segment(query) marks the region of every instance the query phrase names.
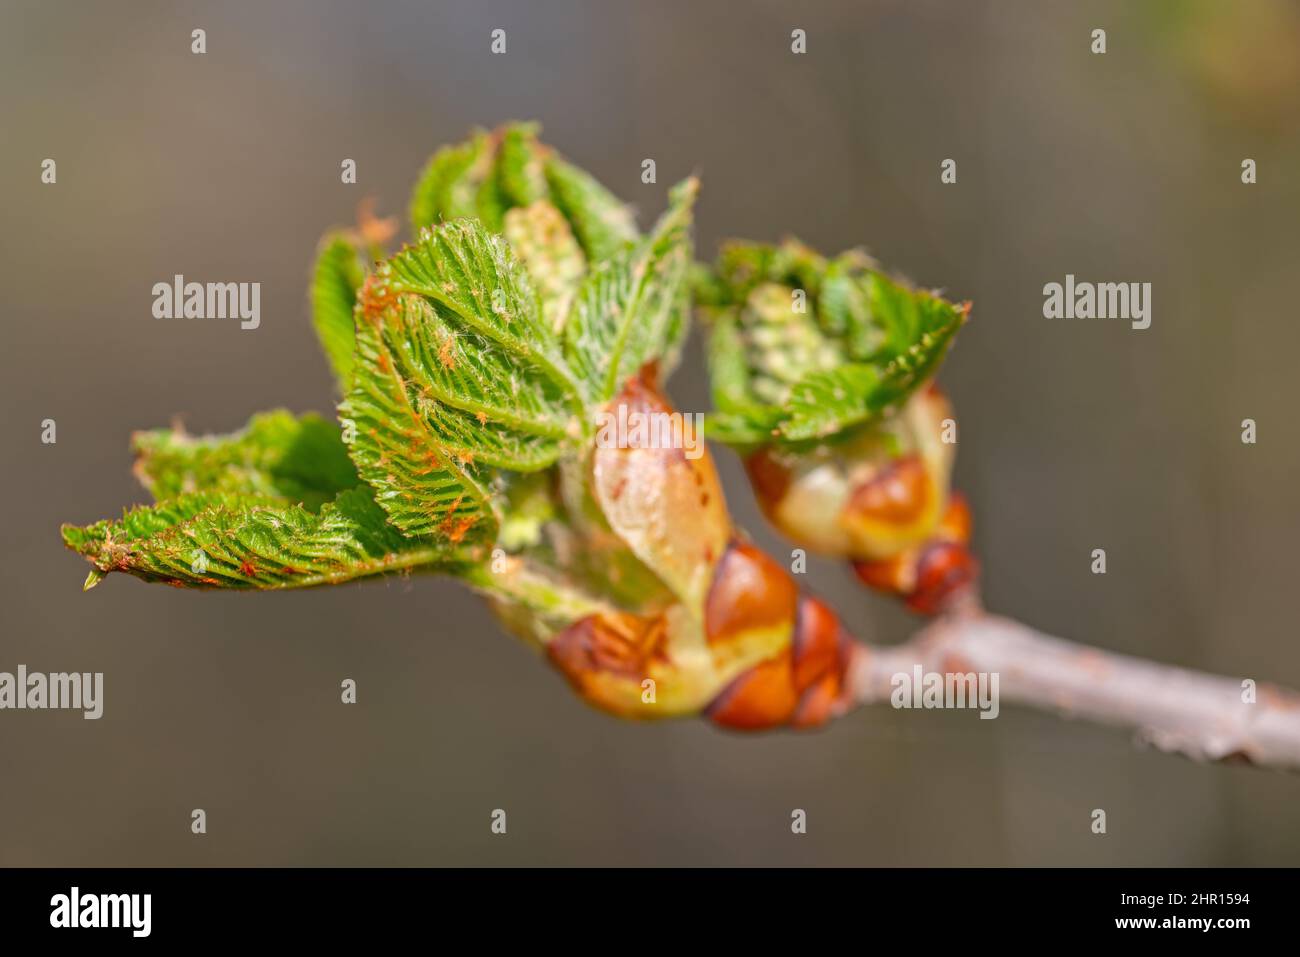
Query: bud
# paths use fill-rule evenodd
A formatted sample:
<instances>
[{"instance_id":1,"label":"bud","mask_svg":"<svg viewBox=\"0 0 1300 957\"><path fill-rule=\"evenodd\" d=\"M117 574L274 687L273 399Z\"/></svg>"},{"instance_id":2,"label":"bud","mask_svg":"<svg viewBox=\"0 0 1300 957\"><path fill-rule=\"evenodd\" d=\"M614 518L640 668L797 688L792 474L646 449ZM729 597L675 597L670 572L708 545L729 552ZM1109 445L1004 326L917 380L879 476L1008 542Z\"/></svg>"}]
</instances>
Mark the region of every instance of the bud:
<instances>
[{"instance_id":1,"label":"bud","mask_svg":"<svg viewBox=\"0 0 1300 957\"><path fill-rule=\"evenodd\" d=\"M534 606L498 601L498 609L514 630L542 643L550 661L589 704L622 717L651 719L705 713L718 725L738 729L816 726L849 708L846 673L857 646L823 603L803 595L786 569L734 533L710 455L689 459L680 450L642 445L593 449L588 482L589 500L604 520L567 523L583 540L563 543L556 551L574 556L600 555L599 568L584 573L603 575L616 568L624 581L635 563L656 583L625 594L619 606L593 600L563 621L564 608L556 603ZM657 389L654 367L648 365L608 406L638 413L669 413L673 410ZM603 580L589 591L606 596L617 593ZM569 581L582 575L570 567L560 576ZM581 497L570 491L565 500L574 503ZM645 695L647 681L656 693Z\"/></svg>"},{"instance_id":2,"label":"bud","mask_svg":"<svg viewBox=\"0 0 1300 957\"><path fill-rule=\"evenodd\" d=\"M802 451L766 445L746 457L747 470L764 514L784 535L800 545L829 556L869 560L883 559L926 540L937 527L948 498L953 446L940 441L941 421L950 414L950 405L936 388L912 395L899 414L855 435L851 440Z\"/></svg>"},{"instance_id":3,"label":"bud","mask_svg":"<svg viewBox=\"0 0 1300 957\"><path fill-rule=\"evenodd\" d=\"M469 141L444 148L431 158L413 192L410 207L411 226L417 235L425 228L456 218L477 218L490 232L503 234L515 255L523 262L541 302L544 317L553 330L560 331L589 266L612 256L641 238L630 209L586 172L572 165L538 139L538 123L512 123L491 131L476 130Z\"/></svg>"},{"instance_id":4,"label":"bud","mask_svg":"<svg viewBox=\"0 0 1300 957\"><path fill-rule=\"evenodd\" d=\"M764 514L787 538L810 550L859 562L872 582L915 598L914 607L932 605L959 578L966 580L975 572L964 541L935 540L950 505L949 494L955 444L949 440L953 410L931 379L969 309L885 276L865 254L854 250L829 261L796 241L778 247L736 243L725 248L713 272L697 278L697 295L710 330L710 367L718 413L710 423L711 435L740 451ZM806 292L807 309L792 308L793 290ZM906 562L906 572L877 566L895 559ZM919 550L933 541L941 546L923 554Z\"/></svg>"},{"instance_id":5,"label":"bud","mask_svg":"<svg viewBox=\"0 0 1300 957\"><path fill-rule=\"evenodd\" d=\"M590 175L561 158L558 153L538 140L540 126L535 123L511 123L492 131L476 130L468 141L441 149L431 158L413 192L409 213L414 231L455 218L476 217L492 232L504 232L509 211L542 203L551 206L588 261L603 260L639 236L630 210ZM555 220L543 213L538 215L547 230L557 229Z\"/></svg>"},{"instance_id":6,"label":"bud","mask_svg":"<svg viewBox=\"0 0 1300 957\"><path fill-rule=\"evenodd\" d=\"M863 583L878 590L902 597L909 608L921 614L932 615L942 610L949 600L972 585L978 575L978 563L969 551L970 515L964 497L954 492L942 519L932 536L924 542L909 547L886 559L875 561L853 561L854 572Z\"/></svg>"},{"instance_id":7,"label":"bud","mask_svg":"<svg viewBox=\"0 0 1300 957\"><path fill-rule=\"evenodd\" d=\"M715 567L704 625L680 603L656 616L640 616L615 611L584 616L546 642L547 656L589 704L622 717L661 718L704 713L716 724L736 730L763 730L781 726L813 728L845 712L852 704L847 676L855 657L866 652L852 640L833 612L817 599L801 595L786 571L752 545L736 539ZM645 680L653 681L657 694L648 701L643 693Z\"/></svg>"}]
</instances>

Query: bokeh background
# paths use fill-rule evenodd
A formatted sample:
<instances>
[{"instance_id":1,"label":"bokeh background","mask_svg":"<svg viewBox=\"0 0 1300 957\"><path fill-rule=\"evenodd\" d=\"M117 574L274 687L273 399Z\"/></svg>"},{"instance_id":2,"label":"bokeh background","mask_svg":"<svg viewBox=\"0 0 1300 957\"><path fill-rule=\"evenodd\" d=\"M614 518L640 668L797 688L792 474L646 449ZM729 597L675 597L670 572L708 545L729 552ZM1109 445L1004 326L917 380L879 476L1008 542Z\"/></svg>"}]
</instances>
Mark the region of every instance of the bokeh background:
<instances>
[{"instance_id":1,"label":"bokeh background","mask_svg":"<svg viewBox=\"0 0 1300 957\"><path fill-rule=\"evenodd\" d=\"M1051 632L1177 664L1300 686L1296 575L1300 323L1294 318L1300 196L1300 7L1291 2L719 2L261 2L108 4L0 2L0 270L4 520L0 527L0 669L104 671L106 714L96 723L71 712L0 712L0 865L483 865L506 864L1243 865L1300 863L1300 777L1233 767L1205 767L1133 747L1124 734L1007 707L994 723L971 713L860 711L818 734L732 735L699 722L629 725L590 711L455 583L426 577L276 595L185 593L116 576L83 596L84 562L60 546L58 523L99 519L145 497L129 473L128 433L181 416L192 432L231 430L260 408L331 411L331 381L307 323L306 282L316 240L326 227L350 223L363 196L399 215L426 155L475 126L536 117L547 139L638 207L643 225L663 207L667 184L693 171L704 177L697 246L705 257L728 235L771 240L790 232L828 251L862 243L892 268L976 305L942 377L960 412L959 484L973 500L988 605ZM1043 320L1041 286L1070 272L1082 279L1153 282L1153 326ZM151 319L151 284L172 277L262 282L262 327ZM901 641L918 622L857 588L838 564L814 561L807 579L867 638ZM763 526L735 459L718 453L735 515L769 549L789 549ZM671 385L682 409L708 408L698 340ZM491 809L508 810L508 836L489 834ZM341 159L358 161L359 185L339 184ZM342 678L358 680L359 704L339 704ZM1109 574L1089 573L1092 548L1107 548ZM940 185L939 163L958 159L958 185ZM489 32L507 30L508 54L489 55ZM808 834L790 834L791 808L809 812ZM40 184L42 158L57 159L58 185ZM1258 445L1240 443L1242 418L1258 420ZM57 445L40 444L40 420L57 419ZM1089 832L1091 809L1107 809L1107 835ZM640 183L642 158L657 160L659 184ZM1244 157L1258 161L1258 185L1239 182ZM208 835L189 832L194 807L208 811ZM1107 54L1089 52L1092 28L1108 30ZM189 53L193 28L207 30L207 55ZM807 30L808 53L790 53L791 29Z\"/></svg>"}]
</instances>

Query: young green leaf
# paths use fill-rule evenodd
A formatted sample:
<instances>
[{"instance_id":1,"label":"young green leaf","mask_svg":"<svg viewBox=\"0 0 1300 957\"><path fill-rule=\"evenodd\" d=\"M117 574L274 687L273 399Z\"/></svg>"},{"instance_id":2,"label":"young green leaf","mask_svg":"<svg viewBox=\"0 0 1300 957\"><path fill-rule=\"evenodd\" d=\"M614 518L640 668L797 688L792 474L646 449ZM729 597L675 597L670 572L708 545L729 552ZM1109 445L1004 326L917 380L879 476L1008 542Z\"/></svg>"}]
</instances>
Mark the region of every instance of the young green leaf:
<instances>
[{"instance_id":1,"label":"young green leaf","mask_svg":"<svg viewBox=\"0 0 1300 957\"><path fill-rule=\"evenodd\" d=\"M712 275L694 280L707 304L701 312L710 325L709 364L718 413L708 424L710 436L737 446L793 445L826 440L889 413L933 375L969 309L885 276L865 254L853 250L829 261L795 240L777 247L733 243L724 248Z\"/></svg>"},{"instance_id":2,"label":"young green leaf","mask_svg":"<svg viewBox=\"0 0 1300 957\"><path fill-rule=\"evenodd\" d=\"M490 233L504 233L533 278L547 323L556 329L564 322L576 287L586 269L587 260L562 213L549 200L543 157L550 152L537 141L537 124L510 124L492 133L478 132L472 142L437 153L417 186L412 201L412 218L416 231L458 218L477 218Z\"/></svg>"},{"instance_id":3,"label":"young green leaf","mask_svg":"<svg viewBox=\"0 0 1300 957\"><path fill-rule=\"evenodd\" d=\"M313 511L359 481L342 440L338 425L311 413L298 418L283 409L255 415L242 431L226 435L191 436L177 428L136 432L131 439L136 459L133 471L155 499L161 501L197 491L275 497L298 503Z\"/></svg>"},{"instance_id":4,"label":"young green leaf","mask_svg":"<svg viewBox=\"0 0 1300 957\"><path fill-rule=\"evenodd\" d=\"M547 198L547 185L544 174L542 148L537 139L541 126L536 123L518 123L508 125L499 133L500 139L499 153L495 171L498 184L499 194L510 208L527 206Z\"/></svg>"},{"instance_id":5,"label":"young green leaf","mask_svg":"<svg viewBox=\"0 0 1300 957\"><path fill-rule=\"evenodd\" d=\"M738 318L731 309L709 308L701 311L708 317L709 336L707 341L708 361L714 403L721 412L731 411L752 402L752 378L745 352L744 342L739 329Z\"/></svg>"},{"instance_id":6,"label":"young green leaf","mask_svg":"<svg viewBox=\"0 0 1300 957\"><path fill-rule=\"evenodd\" d=\"M550 202L538 201L528 206L513 208L505 214L504 235L512 250L524 264L538 291L546 324L558 332L567 319L576 293L586 271L586 258L561 214Z\"/></svg>"},{"instance_id":7,"label":"young green leaf","mask_svg":"<svg viewBox=\"0 0 1300 957\"><path fill-rule=\"evenodd\" d=\"M334 372L340 392L346 392L350 379L354 345L353 312L358 291L364 279L365 267L361 252L350 237L344 231L335 231L326 235L319 247L311 284L311 302L313 323L322 348Z\"/></svg>"},{"instance_id":8,"label":"young green leaf","mask_svg":"<svg viewBox=\"0 0 1300 957\"><path fill-rule=\"evenodd\" d=\"M784 416L777 426L785 440L795 442L825 438L866 420L879 410L873 399L881 378L880 373L872 366L860 364L846 364L832 370L811 373L791 388Z\"/></svg>"},{"instance_id":9,"label":"young green leaf","mask_svg":"<svg viewBox=\"0 0 1300 957\"><path fill-rule=\"evenodd\" d=\"M489 498L490 474L470 460L458 461L441 443L424 415L430 404L408 385L407 369L399 365L379 329L367 321L358 328L357 349L358 376L339 413L358 430L350 452L361 476L375 490L377 499L395 525L412 535L432 535L451 542L493 539L498 523Z\"/></svg>"},{"instance_id":10,"label":"young green leaf","mask_svg":"<svg viewBox=\"0 0 1300 957\"><path fill-rule=\"evenodd\" d=\"M413 192L410 204L410 218L413 232L449 219L471 217L477 214L476 196L491 167L492 149L489 134L479 129L468 142L442 148L430 160L423 171Z\"/></svg>"},{"instance_id":11,"label":"young green leaf","mask_svg":"<svg viewBox=\"0 0 1300 957\"><path fill-rule=\"evenodd\" d=\"M538 140L539 124L514 122L492 132L476 131L469 142L439 150L426 167L414 191L410 205L412 225L417 230L453 219L475 217L491 232L502 232L509 210L546 201L561 214L588 262L608 258L639 237L630 210L591 176L567 162Z\"/></svg>"},{"instance_id":12,"label":"young green leaf","mask_svg":"<svg viewBox=\"0 0 1300 957\"><path fill-rule=\"evenodd\" d=\"M370 303L410 293L425 298L453 323L495 342L502 351L545 374L555 386L576 394L571 375L560 357L556 333L543 320L538 300L527 274L503 240L471 220L462 220L424 231L417 242L401 250L378 269Z\"/></svg>"},{"instance_id":13,"label":"young green leaf","mask_svg":"<svg viewBox=\"0 0 1300 957\"><path fill-rule=\"evenodd\" d=\"M921 293L915 300L917 313L914 339L901 351L891 356L881 373L881 385L874 397L874 404L879 408L900 402L932 377L946 354L957 332L967 319L970 309L970 303L955 306L936 296Z\"/></svg>"},{"instance_id":14,"label":"young green leaf","mask_svg":"<svg viewBox=\"0 0 1300 957\"><path fill-rule=\"evenodd\" d=\"M124 572L145 580L187 587L271 590L339 583L367 576L438 564L451 565L471 559L469 554L450 550L434 542L408 539L389 524L365 487L344 491L315 513L281 499L218 493L196 493L154 506L143 506L126 512L121 520L107 520L85 527L63 526L64 543L88 559L94 567L86 587L91 587L106 573Z\"/></svg>"},{"instance_id":15,"label":"young green leaf","mask_svg":"<svg viewBox=\"0 0 1300 957\"><path fill-rule=\"evenodd\" d=\"M353 387L340 411L357 427L351 457L395 525L411 534L429 534L453 543L492 540L500 523L491 490L495 468L527 473L547 467L560 456L562 444L583 427L583 408L576 384L559 351L557 336L544 320L527 275L504 241L473 221L461 220L422 232L420 240L382 264L363 289Z\"/></svg>"},{"instance_id":16,"label":"young green leaf","mask_svg":"<svg viewBox=\"0 0 1300 957\"><path fill-rule=\"evenodd\" d=\"M589 174L552 154L545 162L545 174L552 200L570 224L589 261L597 261L607 259L638 238L634 218L626 206Z\"/></svg>"},{"instance_id":17,"label":"young green leaf","mask_svg":"<svg viewBox=\"0 0 1300 957\"><path fill-rule=\"evenodd\" d=\"M755 448L771 443L779 438L778 424L780 419L780 410L774 407L762 406L748 406L710 413L705 420L705 434L709 439L740 449Z\"/></svg>"},{"instance_id":18,"label":"young green leaf","mask_svg":"<svg viewBox=\"0 0 1300 957\"><path fill-rule=\"evenodd\" d=\"M687 275L691 264L690 224L692 208L699 186L692 177L675 187L670 195L670 206L649 237L636 246L628 247L609 260L596 264L580 289L572 313L564 327L566 356L583 381L589 401L595 406L610 400L645 363L655 361L670 369L685 335L689 311Z\"/></svg>"}]
</instances>

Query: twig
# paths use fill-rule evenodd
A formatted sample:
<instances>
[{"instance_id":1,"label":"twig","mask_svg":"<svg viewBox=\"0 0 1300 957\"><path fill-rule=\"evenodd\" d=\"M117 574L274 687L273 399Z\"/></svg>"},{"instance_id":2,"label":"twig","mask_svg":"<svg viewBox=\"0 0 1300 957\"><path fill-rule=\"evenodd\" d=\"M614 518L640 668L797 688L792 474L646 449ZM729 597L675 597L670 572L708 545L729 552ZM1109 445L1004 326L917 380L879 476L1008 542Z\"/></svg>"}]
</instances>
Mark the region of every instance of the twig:
<instances>
[{"instance_id":1,"label":"twig","mask_svg":"<svg viewBox=\"0 0 1300 957\"><path fill-rule=\"evenodd\" d=\"M1198 760L1237 761L1292 771L1300 770L1300 693L1260 683L1253 701L1247 703L1242 680L1205 674L1081 645L1041 633L1018 622L983 612L974 597L968 597L901 646L865 646L852 665L848 681L857 705L890 701L895 674L910 674L918 663L926 673L998 673L1000 700L1105 724L1134 728L1140 742Z\"/></svg>"}]
</instances>

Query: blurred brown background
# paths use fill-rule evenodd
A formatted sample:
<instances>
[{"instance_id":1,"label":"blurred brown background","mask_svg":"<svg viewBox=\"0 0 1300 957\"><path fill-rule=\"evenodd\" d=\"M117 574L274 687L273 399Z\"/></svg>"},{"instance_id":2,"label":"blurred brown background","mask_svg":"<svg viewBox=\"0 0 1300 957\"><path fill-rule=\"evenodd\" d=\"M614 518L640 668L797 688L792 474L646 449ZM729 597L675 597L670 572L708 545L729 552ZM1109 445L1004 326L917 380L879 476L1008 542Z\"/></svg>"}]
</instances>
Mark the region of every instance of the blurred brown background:
<instances>
[{"instance_id":1,"label":"blurred brown background","mask_svg":"<svg viewBox=\"0 0 1300 957\"><path fill-rule=\"evenodd\" d=\"M1293 317L1300 208L1300 11L1294 3L778 2L99 3L0 2L0 149L4 546L0 553L0 669L105 671L105 716L95 723L70 712L0 712L0 865L244 864L1294 864L1300 861L1300 777L1207 766L1132 748L1125 735L1009 708L993 723L969 713L858 712L817 735L730 736L699 722L629 725L590 711L455 583L428 578L277 595L189 594L117 577L83 596L84 562L60 546L58 523L99 519L145 497L129 474L128 433L181 416L192 431L230 430L264 407L331 410L331 383L307 323L306 279L318 234L351 219L363 195L399 215L426 155L477 125L537 117L550 141L652 217L675 178L701 172L700 255L729 235L772 240L789 231L828 251L864 243L887 265L976 305L943 376L961 415L958 479L975 507L989 605L1052 632L1175 663L1300 686L1295 614L1300 326ZM262 282L262 328L151 319L151 284L172 277ZM1043 320L1041 286L1070 272L1082 279L1153 282L1153 326ZM815 562L808 578L865 636L900 640L916 622L856 588L839 565ZM734 458L718 454L737 517L771 550L787 548L762 525ZM684 410L708 407L698 341L671 386ZM358 160L360 185L339 184L341 159ZM1089 573L1092 548L1108 549L1109 575ZM489 56L489 31L507 30L508 54ZM1259 421L1259 445L1240 444L1242 418ZM358 680L359 704L339 704L342 678ZM1242 158L1258 160L1259 185L1240 184ZM958 159L958 185L940 185L939 163ZM809 811L807 836L789 833L793 807ZM39 183L42 158L58 160L58 185ZM643 157L658 161L658 186L639 183ZM489 834L489 813L508 811L508 836ZM1108 810L1109 834L1089 832L1091 809ZM207 809L209 834L189 833L193 807ZM43 418L57 419L58 445L39 443ZM1089 52L1092 28L1108 30L1108 53ZM189 53L193 28L207 30L207 55ZM807 30L808 53L790 54L793 28Z\"/></svg>"}]
</instances>

